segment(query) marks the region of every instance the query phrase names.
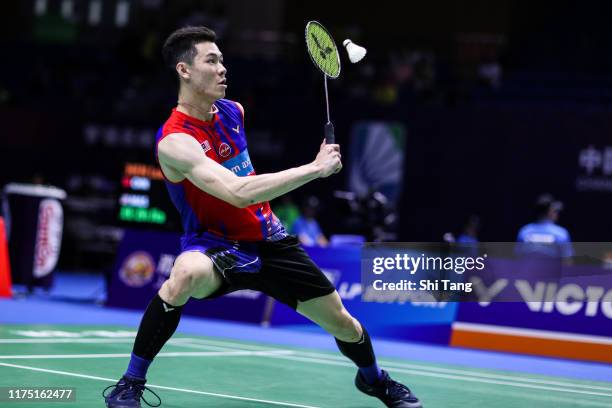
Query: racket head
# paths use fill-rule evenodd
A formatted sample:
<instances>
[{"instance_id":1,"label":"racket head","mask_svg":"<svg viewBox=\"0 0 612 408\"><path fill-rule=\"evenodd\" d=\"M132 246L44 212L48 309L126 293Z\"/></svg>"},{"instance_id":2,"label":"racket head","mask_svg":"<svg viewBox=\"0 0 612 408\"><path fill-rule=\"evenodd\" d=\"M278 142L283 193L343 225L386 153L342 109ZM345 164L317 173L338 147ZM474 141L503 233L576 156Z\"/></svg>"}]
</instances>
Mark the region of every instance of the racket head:
<instances>
[{"instance_id":1,"label":"racket head","mask_svg":"<svg viewBox=\"0 0 612 408\"><path fill-rule=\"evenodd\" d=\"M308 54L316 67L328 77L334 79L340 75L341 67L338 49L332 37L322 24L316 21L309 21L306 26L305 33L305 37Z\"/></svg>"}]
</instances>

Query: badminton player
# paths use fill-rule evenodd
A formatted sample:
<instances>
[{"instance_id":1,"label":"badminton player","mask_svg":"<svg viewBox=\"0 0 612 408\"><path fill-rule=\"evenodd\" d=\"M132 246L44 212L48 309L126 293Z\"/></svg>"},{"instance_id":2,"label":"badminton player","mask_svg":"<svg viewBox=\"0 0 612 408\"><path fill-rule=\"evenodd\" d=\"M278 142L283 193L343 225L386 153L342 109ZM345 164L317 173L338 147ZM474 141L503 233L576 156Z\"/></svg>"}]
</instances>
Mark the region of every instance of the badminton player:
<instances>
[{"instance_id":1,"label":"badminton player","mask_svg":"<svg viewBox=\"0 0 612 408\"><path fill-rule=\"evenodd\" d=\"M319 152L311 163L275 173L256 175L249 157L245 134L244 110L239 103L224 99L228 83L222 55L215 43L215 33L206 27L186 27L173 32L162 47L165 62L177 73L180 85L177 105L157 134L157 158L165 178L170 197L181 215L184 231L181 242L182 250L173 267L170 276L147 307L140 324L127 370L117 383L106 390L105 401L108 408L139 407L145 384L148 367L178 326L182 308L190 298L210 299L241 289L258 290L288 305L320 326L335 338L340 351L358 367L355 383L358 389L367 394L379 398L387 407L402 408L422 407L420 403L407 387L391 379L387 373L378 367L370 338L363 325L348 313L334 287L304 251L295 237L287 234L283 226L271 210L268 201L287 193L309 182L337 173L342 167L339 145L322 143Z\"/></svg>"}]
</instances>

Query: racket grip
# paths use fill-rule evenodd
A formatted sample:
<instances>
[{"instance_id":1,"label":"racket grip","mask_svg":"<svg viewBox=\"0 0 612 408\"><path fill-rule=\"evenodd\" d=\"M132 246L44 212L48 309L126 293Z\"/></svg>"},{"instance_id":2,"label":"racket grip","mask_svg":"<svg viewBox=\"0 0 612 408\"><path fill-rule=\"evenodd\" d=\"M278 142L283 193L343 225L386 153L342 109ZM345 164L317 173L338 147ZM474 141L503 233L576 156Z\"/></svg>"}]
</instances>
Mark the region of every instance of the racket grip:
<instances>
[{"instance_id":1,"label":"racket grip","mask_svg":"<svg viewBox=\"0 0 612 408\"><path fill-rule=\"evenodd\" d=\"M324 130L326 144L334 144L335 142L334 126L331 122L327 122L325 125Z\"/></svg>"}]
</instances>

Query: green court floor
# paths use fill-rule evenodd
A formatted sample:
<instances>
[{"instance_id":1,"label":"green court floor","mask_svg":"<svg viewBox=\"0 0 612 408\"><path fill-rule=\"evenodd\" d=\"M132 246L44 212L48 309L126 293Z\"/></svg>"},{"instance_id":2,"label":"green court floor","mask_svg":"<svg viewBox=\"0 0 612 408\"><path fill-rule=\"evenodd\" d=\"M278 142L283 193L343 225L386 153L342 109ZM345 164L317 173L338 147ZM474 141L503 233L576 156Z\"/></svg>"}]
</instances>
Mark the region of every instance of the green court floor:
<instances>
[{"instance_id":1,"label":"green court floor","mask_svg":"<svg viewBox=\"0 0 612 408\"><path fill-rule=\"evenodd\" d=\"M269 344L251 343L212 337L177 334L164 348L149 370L149 385L162 397L162 407L172 408L199 407L309 407L354 408L381 407L380 403L359 393L352 384L355 370L352 364L339 355L310 349L275 346L273 337ZM0 387L75 387L77 402L0 402L0 407L80 407L104 407L101 390L116 381L126 368L134 336L133 328L101 326L43 326L3 325L0 329ZM380 362L395 378L409 385L422 400L426 408L487 408L526 407L549 408L584 407L612 407L612 384L461 367L426 364L407 360L381 358Z\"/></svg>"}]
</instances>

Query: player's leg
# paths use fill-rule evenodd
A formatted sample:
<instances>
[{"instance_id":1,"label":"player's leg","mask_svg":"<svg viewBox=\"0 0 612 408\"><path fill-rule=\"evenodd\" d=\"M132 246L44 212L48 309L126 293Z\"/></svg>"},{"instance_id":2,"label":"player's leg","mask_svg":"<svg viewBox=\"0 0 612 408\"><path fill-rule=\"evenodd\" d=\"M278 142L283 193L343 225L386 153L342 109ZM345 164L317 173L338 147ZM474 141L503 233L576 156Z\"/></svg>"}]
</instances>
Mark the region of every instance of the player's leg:
<instances>
[{"instance_id":1,"label":"player's leg","mask_svg":"<svg viewBox=\"0 0 612 408\"><path fill-rule=\"evenodd\" d=\"M258 279L261 286L261 290L278 300L290 306L319 325L335 337L341 352L357 364L364 376L373 382L377 381L381 374L377 366L369 337L358 321L352 317L344 307L340 298L333 285L303 249L295 237L291 236L276 242L264 243L260 244L260 254L263 264L262 271Z\"/></svg>"},{"instance_id":2,"label":"player's leg","mask_svg":"<svg viewBox=\"0 0 612 408\"><path fill-rule=\"evenodd\" d=\"M366 394L380 398L387 406L398 408L420 408L421 404L408 388L392 380L385 371L378 368L370 337L365 329L345 308L333 285L303 249L295 237L290 236L279 241L260 243L259 248L259 255L262 261L261 273L248 275L256 277L257 284L254 288L260 290L295 309L300 313L319 325L335 337L340 351L359 367L356 382L357 388Z\"/></svg>"},{"instance_id":3,"label":"player's leg","mask_svg":"<svg viewBox=\"0 0 612 408\"><path fill-rule=\"evenodd\" d=\"M168 280L163 284L158 293L150 302L141 320L128 367L123 377L106 399L107 407L140 407L140 397L143 391L147 371L152 361L164 345L174 333L179 323L183 305L187 302L190 297L201 298L207 297L219 289L223 283L223 277L216 271L210 258L201 252L193 251L182 253L176 260Z\"/></svg>"},{"instance_id":4,"label":"player's leg","mask_svg":"<svg viewBox=\"0 0 612 408\"><path fill-rule=\"evenodd\" d=\"M398 408L421 408L422 406L418 399L406 386L391 379L386 371L380 369L377 364L371 340L367 331L344 307L338 294L335 290L332 294L298 302L297 311L319 325L334 337L341 353L354 362L358 368L355 384L359 390L367 394L378 398L389 407Z\"/></svg>"},{"instance_id":5,"label":"player's leg","mask_svg":"<svg viewBox=\"0 0 612 408\"><path fill-rule=\"evenodd\" d=\"M163 284L158 293L151 301L145 312L141 321L134 345L132 358L126 374L134 377L145 378L146 372L150 363L177 328L181 315L182 307L190 297L201 298L208 296L218 289L223 281L219 273L215 271L211 259L200 251L183 252L176 260L168 280Z\"/></svg>"},{"instance_id":6,"label":"player's leg","mask_svg":"<svg viewBox=\"0 0 612 408\"><path fill-rule=\"evenodd\" d=\"M373 383L378 381L381 376L381 372L377 364L369 335L363 327L344 307L338 294L335 290L333 293L298 303L297 311L317 324L334 337L341 352L358 366L360 372L368 382Z\"/></svg>"},{"instance_id":7,"label":"player's leg","mask_svg":"<svg viewBox=\"0 0 612 408\"><path fill-rule=\"evenodd\" d=\"M169 279L165 281L158 293L161 298L167 303L177 306L183 306L191 296L198 299L204 298L215 292L223 284L223 278L215 269L212 260L206 255L198 251L190 251L188 252L183 252L176 260L172 269Z\"/></svg>"}]
</instances>

